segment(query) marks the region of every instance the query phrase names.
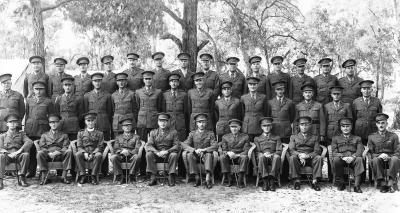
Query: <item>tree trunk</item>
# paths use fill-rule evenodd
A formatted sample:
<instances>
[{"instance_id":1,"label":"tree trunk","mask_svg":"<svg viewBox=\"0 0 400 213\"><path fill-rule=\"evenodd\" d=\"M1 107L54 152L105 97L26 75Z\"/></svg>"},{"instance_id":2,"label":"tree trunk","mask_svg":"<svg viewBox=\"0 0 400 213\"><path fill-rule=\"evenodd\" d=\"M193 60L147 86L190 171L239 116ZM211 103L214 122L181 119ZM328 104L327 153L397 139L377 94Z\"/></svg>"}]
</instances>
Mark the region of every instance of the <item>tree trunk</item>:
<instances>
[{"instance_id":1,"label":"tree trunk","mask_svg":"<svg viewBox=\"0 0 400 213\"><path fill-rule=\"evenodd\" d=\"M33 46L33 54L45 57L45 49L44 44L45 40L44 31L43 19L41 9L42 11L41 4L41 0L30 0L30 2L32 10L32 22L34 31Z\"/></svg>"},{"instance_id":2,"label":"tree trunk","mask_svg":"<svg viewBox=\"0 0 400 213\"><path fill-rule=\"evenodd\" d=\"M185 0L184 6L183 15L184 26L182 26L182 50L188 53L192 56L191 57L189 61L189 70L193 71L194 72L196 71L197 61L197 55L198 51L197 44L197 18L198 0Z\"/></svg>"}]
</instances>

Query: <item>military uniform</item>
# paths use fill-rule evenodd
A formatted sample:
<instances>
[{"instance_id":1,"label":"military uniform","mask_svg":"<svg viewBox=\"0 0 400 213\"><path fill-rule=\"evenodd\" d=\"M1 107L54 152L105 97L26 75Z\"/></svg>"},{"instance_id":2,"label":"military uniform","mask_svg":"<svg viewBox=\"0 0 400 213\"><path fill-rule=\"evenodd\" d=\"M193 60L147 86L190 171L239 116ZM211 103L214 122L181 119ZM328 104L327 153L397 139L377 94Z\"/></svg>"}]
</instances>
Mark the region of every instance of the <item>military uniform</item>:
<instances>
[{"instance_id":1,"label":"military uniform","mask_svg":"<svg viewBox=\"0 0 400 213\"><path fill-rule=\"evenodd\" d=\"M336 76L330 74L326 76L323 74L321 74L314 77L314 79L316 87L316 92L315 96L316 98L315 100L320 103L323 104L329 103L332 99L330 95L330 91L329 88L338 84L338 80Z\"/></svg>"},{"instance_id":2,"label":"military uniform","mask_svg":"<svg viewBox=\"0 0 400 213\"><path fill-rule=\"evenodd\" d=\"M64 92L63 85L61 82L62 79L68 77L72 77L72 76L63 72L64 73L57 73L49 76L49 83L48 88L49 86L48 92L49 90L49 95L54 102L56 98L56 97L62 95Z\"/></svg>"},{"instance_id":3,"label":"military uniform","mask_svg":"<svg viewBox=\"0 0 400 213\"><path fill-rule=\"evenodd\" d=\"M313 84L315 87L315 82L313 78L305 74L303 76L295 75L291 77L291 83L289 91L289 95L288 97L293 101L294 105L295 105L303 101L304 100L303 93L301 89L301 88L304 84L309 83Z\"/></svg>"},{"instance_id":4,"label":"military uniform","mask_svg":"<svg viewBox=\"0 0 400 213\"><path fill-rule=\"evenodd\" d=\"M236 154L240 154L240 157L234 159L234 162L239 164L239 171L243 173L247 173L247 167L249 159L248 156L248 152L250 148L249 138L247 134L238 132L238 135L234 135L231 133L227 134L222 137L221 143L222 153L220 153L220 157L221 171L223 173L230 173L231 171L230 169L231 159L227 153L228 152L230 151L235 153Z\"/></svg>"},{"instance_id":5,"label":"military uniform","mask_svg":"<svg viewBox=\"0 0 400 213\"><path fill-rule=\"evenodd\" d=\"M233 75L230 71L221 74L220 77L221 82L229 81L233 83L232 88L232 96L235 97L240 98L245 92L247 84L246 83L246 79L244 75L238 70L236 70Z\"/></svg>"},{"instance_id":6,"label":"military uniform","mask_svg":"<svg viewBox=\"0 0 400 213\"><path fill-rule=\"evenodd\" d=\"M172 73L168 70L163 68L159 70L154 70L152 71L156 73L155 74L153 78L154 83L154 87L157 89L159 89L163 92L164 92L169 89L168 78L169 74Z\"/></svg>"},{"instance_id":7,"label":"military uniform","mask_svg":"<svg viewBox=\"0 0 400 213\"><path fill-rule=\"evenodd\" d=\"M281 142L280 137L272 134L264 134L264 133L259 136L254 138L254 142L256 146L256 150L255 155L258 159L258 172L262 178L267 178L265 177L271 176L275 178L280 175L281 156L282 150L282 146ZM272 154L271 158L266 158L263 153L268 153ZM271 167L271 169L268 168L269 164Z\"/></svg>"},{"instance_id":8,"label":"military uniform","mask_svg":"<svg viewBox=\"0 0 400 213\"><path fill-rule=\"evenodd\" d=\"M304 101L296 105L296 118L302 117L304 116L308 116L312 118L312 126L311 131L310 133L317 136L325 136L326 132L326 124L325 115L323 109L323 105L320 103L312 100L308 103ZM298 122L295 122L294 132L296 135L299 131Z\"/></svg>"},{"instance_id":9,"label":"military uniform","mask_svg":"<svg viewBox=\"0 0 400 213\"><path fill-rule=\"evenodd\" d=\"M104 72L104 76L102 80L102 82L101 89L106 92L110 94L110 95L114 93L118 88L117 84L116 83L116 74L111 71L107 71L109 72Z\"/></svg>"},{"instance_id":10,"label":"military uniform","mask_svg":"<svg viewBox=\"0 0 400 213\"><path fill-rule=\"evenodd\" d=\"M364 80L363 79L356 76L351 80L346 76L339 79L339 85L343 87L344 89L343 88L342 98L343 102L347 103L352 104L354 100L362 95L360 90L360 86L359 83Z\"/></svg>"},{"instance_id":11,"label":"military uniform","mask_svg":"<svg viewBox=\"0 0 400 213\"><path fill-rule=\"evenodd\" d=\"M218 140L221 141L223 135L230 133L230 129L228 123L229 120L234 119L240 119L242 118L242 114L240 102L239 98L233 97L229 97L228 99L223 97L221 97L221 98L215 101L215 111L214 109L215 118L219 120L216 123L216 133L218 137Z\"/></svg>"},{"instance_id":12,"label":"military uniform","mask_svg":"<svg viewBox=\"0 0 400 213\"><path fill-rule=\"evenodd\" d=\"M180 75L181 76L179 86L179 88L187 92L191 89L193 88L193 82L192 75L195 73L188 70L186 74L187 75L184 75L181 69L179 69L174 71L171 73L176 73Z\"/></svg>"},{"instance_id":13,"label":"military uniform","mask_svg":"<svg viewBox=\"0 0 400 213\"><path fill-rule=\"evenodd\" d=\"M190 117L190 130L194 131L195 127L195 123L194 118L197 114L202 113L203 113L207 114L208 118L208 124L206 128L209 130L213 130L214 128L214 123L212 118L212 114L214 107L213 105L215 101L214 94L212 90L208 88L202 88L200 91L196 88L194 88L188 91L188 106Z\"/></svg>"},{"instance_id":14,"label":"military uniform","mask_svg":"<svg viewBox=\"0 0 400 213\"><path fill-rule=\"evenodd\" d=\"M332 102L325 104L324 107L325 116L327 124L326 133L328 145L334 136L339 134L340 133L340 129L338 123L339 119L345 117L347 117L352 118L352 114L351 105L347 103L340 101L336 103L332 101Z\"/></svg>"},{"instance_id":15,"label":"military uniform","mask_svg":"<svg viewBox=\"0 0 400 213\"><path fill-rule=\"evenodd\" d=\"M104 141L103 132L96 130L89 131L87 128L78 132L77 139L77 143L78 151L75 156L78 170L81 176L85 174L85 162L84 153L88 153L89 155L93 155L93 160L92 158L93 164L92 171L91 175L96 176L99 172L101 165L103 149L103 145Z\"/></svg>"},{"instance_id":16,"label":"military uniform","mask_svg":"<svg viewBox=\"0 0 400 213\"><path fill-rule=\"evenodd\" d=\"M220 91L219 90L220 86L220 82L219 75L217 72L210 70L209 70L206 72L202 71L205 73L204 78L204 87L208 88L212 90L215 97L217 97Z\"/></svg>"},{"instance_id":17,"label":"military uniform","mask_svg":"<svg viewBox=\"0 0 400 213\"><path fill-rule=\"evenodd\" d=\"M184 141L186 139L188 130L189 123L188 112L188 97L187 93L182 90L176 90L174 93L171 89L163 93L162 106L162 111L167 113L171 116L170 121L170 127L178 131L178 137L180 141Z\"/></svg>"},{"instance_id":18,"label":"military uniform","mask_svg":"<svg viewBox=\"0 0 400 213\"><path fill-rule=\"evenodd\" d=\"M295 115L295 106L291 100L286 98L287 97L283 97L282 100L278 100L278 97L274 97L274 98L268 101L268 108L267 106L268 111L267 115L273 118L273 127L271 131L272 134L275 135L279 136L283 143L288 143L289 141L290 136L292 133L292 129L291 125L294 119Z\"/></svg>"},{"instance_id":19,"label":"military uniform","mask_svg":"<svg viewBox=\"0 0 400 213\"><path fill-rule=\"evenodd\" d=\"M80 129L79 123L82 118L82 115L84 111L84 107L83 98L80 96L72 94L68 95L65 93L57 97L55 101L55 112L59 114L63 118L60 122L60 131L68 134L69 140L75 140L77 134Z\"/></svg>"},{"instance_id":20,"label":"military uniform","mask_svg":"<svg viewBox=\"0 0 400 213\"><path fill-rule=\"evenodd\" d=\"M259 79L260 79L260 81L257 90L258 93L266 95L267 93L267 82L266 84L267 79L266 75L265 75L261 73L250 73L246 76L246 80L247 78L251 77L255 77ZM248 87L246 87L245 90L244 94L248 93ZM246 81L246 85L248 84L247 79Z\"/></svg>"},{"instance_id":21,"label":"military uniform","mask_svg":"<svg viewBox=\"0 0 400 213\"><path fill-rule=\"evenodd\" d=\"M131 68L124 71L122 72L128 74L128 85L127 85L130 90L135 91L143 87L143 82L142 73L144 70L137 67L133 68Z\"/></svg>"},{"instance_id":22,"label":"military uniform","mask_svg":"<svg viewBox=\"0 0 400 213\"><path fill-rule=\"evenodd\" d=\"M366 144L367 142L368 135L372 133L377 131L377 127L376 127L374 118L377 113L381 113L382 111L382 107L381 103L379 99L374 97L370 97L370 99L367 104L367 102L363 97L359 97L353 101L353 106L352 104L354 118L356 119L354 129L354 134L361 137L363 141L363 144Z\"/></svg>"},{"instance_id":23,"label":"military uniform","mask_svg":"<svg viewBox=\"0 0 400 213\"><path fill-rule=\"evenodd\" d=\"M242 113L243 117L242 132L248 134L249 138L251 142L257 134L258 136L262 131L260 127L259 119L267 114L267 107L268 103L267 102L266 95L258 93L254 94L256 96L254 97L253 98L249 92L248 94L242 95L240 100L242 107L241 105Z\"/></svg>"},{"instance_id":24,"label":"military uniform","mask_svg":"<svg viewBox=\"0 0 400 213\"><path fill-rule=\"evenodd\" d=\"M276 96L275 89L274 91L273 84L276 82L280 81L284 81L285 83L285 92L284 96L287 97L289 97L289 91L291 90L290 85L291 87L291 78L289 74L288 73L280 72L273 72L267 76L266 82L267 98L269 100Z\"/></svg>"},{"instance_id":25,"label":"military uniform","mask_svg":"<svg viewBox=\"0 0 400 213\"><path fill-rule=\"evenodd\" d=\"M46 86L45 91L45 96L49 96L48 86L49 84L49 76L45 73L42 71L41 71L37 73L27 73L25 78L24 80L23 93L25 98L29 98L33 94L33 90L32 83L40 81L40 82L44 82Z\"/></svg>"},{"instance_id":26,"label":"military uniform","mask_svg":"<svg viewBox=\"0 0 400 213\"><path fill-rule=\"evenodd\" d=\"M25 105L23 96L18 92L13 90L11 90L4 92L0 92L0 133L2 132L6 132L7 130L6 121L5 123L4 119L8 114L13 113L17 114L22 118L24 117L25 113Z\"/></svg>"},{"instance_id":27,"label":"military uniform","mask_svg":"<svg viewBox=\"0 0 400 213\"><path fill-rule=\"evenodd\" d=\"M113 110L113 117L112 126L114 133L120 132L122 131L121 127L119 123L122 119L126 117L130 117L133 118L133 128L136 128L137 109L136 104L135 93L132 91L125 88L122 91L118 90L113 93L111 97Z\"/></svg>"},{"instance_id":28,"label":"military uniform","mask_svg":"<svg viewBox=\"0 0 400 213\"><path fill-rule=\"evenodd\" d=\"M84 74L86 75L79 74L74 77L75 87L75 93L78 97L79 96L83 97L85 93L90 92L92 89L92 82L89 74Z\"/></svg>"},{"instance_id":29,"label":"military uniform","mask_svg":"<svg viewBox=\"0 0 400 213\"><path fill-rule=\"evenodd\" d=\"M26 104L25 130L27 135L34 140L39 139L41 135L49 130L49 125L47 116L52 113L54 113L54 105L50 98L44 97L40 97L32 96L27 99Z\"/></svg>"},{"instance_id":30,"label":"military uniform","mask_svg":"<svg viewBox=\"0 0 400 213\"><path fill-rule=\"evenodd\" d=\"M116 175L120 175L122 174L122 170L121 163L125 162L126 158L127 158L130 163L129 168L129 174L131 175L135 175L138 168L140 164L141 159L139 158L138 157L139 150L141 146L141 144L140 137L137 135L132 133L128 134L122 133L115 138L115 142L112 146L113 150L112 154L110 158L112 163L113 163L114 174ZM121 153L124 149L128 150L129 154L126 156Z\"/></svg>"}]
</instances>

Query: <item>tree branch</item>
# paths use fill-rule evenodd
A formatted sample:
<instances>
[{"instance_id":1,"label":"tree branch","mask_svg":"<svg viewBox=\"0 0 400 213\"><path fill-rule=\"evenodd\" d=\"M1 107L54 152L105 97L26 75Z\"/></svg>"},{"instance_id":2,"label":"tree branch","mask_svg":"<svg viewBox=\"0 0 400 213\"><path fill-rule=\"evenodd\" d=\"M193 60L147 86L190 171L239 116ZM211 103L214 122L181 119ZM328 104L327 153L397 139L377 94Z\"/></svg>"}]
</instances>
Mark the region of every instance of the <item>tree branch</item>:
<instances>
[{"instance_id":1,"label":"tree branch","mask_svg":"<svg viewBox=\"0 0 400 213\"><path fill-rule=\"evenodd\" d=\"M204 40L198 45L197 49L197 53L201 51L200 50L210 42L209 40Z\"/></svg>"},{"instance_id":2,"label":"tree branch","mask_svg":"<svg viewBox=\"0 0 400 213\"><path fill-rule=\"evenodd\" d=\"M164 34L160 37L160 39L165 40L169 39L173 41L178 47L181 52L182 50L183 45L181 40L174 35L169 33L166 33Z\"/></svg>"},{"instance_id":3,"label":"tree branch","mask_svg":"<svg viewBox=\"0 0 400 213\"><path fill-rule=\"evenodd\" d=\"M60 1L54 5L45 7L42 8L40 12L43 13L43 12L55 9L61 6L74 1L81 1L79 0L62 0L64 1Z\"/></svg>"},{"instance_id":4,"label":"tree branch","mask_svg":"<svg viewBox=\"0 0 400 213\"><path fill-rule=\"evenodd\" d=\"M164 4L161 4L161 7L162 11L163 11L169 15L177 22L183 27L181 28L184 28L186 24L185 24L184 20L180 18L180 17Z\"/></svg>"}]
</instances>

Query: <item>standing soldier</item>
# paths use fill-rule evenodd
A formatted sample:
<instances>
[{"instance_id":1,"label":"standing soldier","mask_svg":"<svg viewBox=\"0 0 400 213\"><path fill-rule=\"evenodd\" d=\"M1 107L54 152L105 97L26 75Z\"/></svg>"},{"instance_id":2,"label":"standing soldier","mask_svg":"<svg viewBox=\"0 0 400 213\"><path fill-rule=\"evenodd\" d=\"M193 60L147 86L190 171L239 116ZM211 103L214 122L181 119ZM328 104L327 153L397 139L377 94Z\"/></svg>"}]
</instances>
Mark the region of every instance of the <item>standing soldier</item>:
<instances>
[{"instance_id":1,"label":"standing soldier","mask_svg":"<svg viewBox=\"0 0 400 213\"><path fill-rule=\"evenodd\" d=\"M33 72L31 73L27 73L25 79L24 78L23 94L25 98L29 97L33 94L33 90L32 86L33 82L35 82L40 81L45 83L46 87L44 92L44 96L48 97L49 93L48 89L49 81L49 77L44 71L44 58L40 56L33 56L29 58L29 61L33 67Z\"/></svg>"},{"instance_id":2,"label":"standing soldier","mask_svg":"<svg viewBox=\"0 0 400 213\"><path fill-rule=\"evenodd\" d=\"M378 129L378 131L368 136L368 145L369 151L372 155L372 170L376 179L382 183L383 182L385 184L381 184L381 192L384 193L388 192L393 193L395 192L394 183L398 184L396 180L400 167L400 163L399 159L400 155L400 146L398 137L396 133L390 132L387 129L388 124L387 119L390 117L386 114L378 113L375 117L376 124ZM386 178L390 181L386 182L383 178ZM387 166L389 170L387 172L385 171Z\"/></svg>"},{"instance_id":3,"label":"standing soldier","mask_svg":"<svg viewBox=\"0 0 400 213\"><path fill-rule=\"evenodd\" d=\"M8 128L7 132L0 134L0 190L4 188L3 181L5 170L6 165L13 161L18 163L18 174L16 174L20 176L20 183L17 184L27 188L28 185L26 181L25 176L28 170L30 161L30 156L29 152L30 148L34 143L26 136L24 132L18 132L18 125L21 123L19 115L15 114L8 114L4 119Z\"/></svg>"},{"instance_id":4,"label":"standing soldier","mask_svg":"<svg viewBox=\"0 0 400 213\"><path fill-rule=\"evenodd\" d=\"M213 61L213 57L212 55L207 53L204 53L199 56L201 63L202 70L201 71L205 73L204 79L205 83L205 87L210 89L213 90L215 97L217 97L219 93L219 87L220 81L218 73L212 70L210 70L211 64L212 59Z\"/></svg>"},{"instance_id":5,"label":"standing soldier","mask_svg":"<svg viewBox=\"0 0 400 213\"><path fill-rule=\"evenodd\" d=\"M188 90L188 107L190 118L190 130L192 131L196 129L196 124L194 118L197 114L202 113L207 114L208 120L209 125L207 126L207 130L214 130L214 125L213 118L211 117L214 107L215 98L212 90L204 87L204 78L205 74L202 72L198 72L192 75L195 83L195 88Z\"/></svg>"},{"instance_id":6,"label":"standing soldier","mask_svg":"<svg viewBox=\"0 0 400 213\"><path fill-rule=\"evenodd\" d=\"M249 93L241 96L240 100L242 112L243 117L242 132L248 135L250 141L253 141L254 137L262 133L259 121L261 117L267 116L267 107L268 103L267 100L266 95L257 92L258 85L261 80L256 77L248 77L247 80L249 91Z\"/></svg>"},{"instance_id":7,"label":"standing soldier","mask_svg":"<svg viewBox=\"0 0 400 213\"><path fill-rule=\"evenodd\" d=\"M128 88L133 91L135 92L137 90L143 87L142 74L143 70L142 69L138 67L138 63L139 55L135 53L128 53L127 56L127 61L129 65L130 68L122 72L128 74Z\"/></svg>"},{"instance_id":8,"label":"standing soldier","mask_svg":"<svg viewBox=\"0 0 400 213\"><path fill-rule=\"evenodd\" d=\"M87 72L89 63L90 63L89 59L86 57L82 57L77 59L76 63L79 67L80 70L80 74L75 76L75 94L82 97L84 96L84 94L92 90L92 84L90 76Z\"/></svg>"},{"instance_id":9,"label":"standing soldier","mask_svg":"<svg viewBox=\"0 0 400 213\"><path fill-rule=\"evenodd\" d=\"M320 74L314 77L314 79L316 86L316 91L315 98L316 96L316 101L322 104L325 104L330 102L331 101L329 92L329 88L338 84L338 80L337 77L331 74L332 66L333 66L332 59L328 58L324 58L318 61L321 70L322 68L322 74Z\"/></svg>"},{"instance_id":10,"label":"standing soldier","mask_svg":"<svg viewBox=\"0 0 400 213\"><path fill-rule=\"evenodd\" d=\"M124 118L129 117L133 119L131 124L133 129L137 128L136 127L137 110L136 106L135 93L127 88L127 82L128 74L124 73L116 73L116 79L118 87L118 90L113 93L111 97L112 102L113 116L113 120L112 124L113 132L115 136L122 132L122 127L121 129L120 121Z\"/></svg>"},{"instance_id":11,"label":"standing soldier","mask_svg":"<svg viewBox=\"0 0 400 213\"><path fill-rule=\"evenodd\" d=\"M84 95L84 112L93 112L97 113L96 120L96 126L97 130L102 131L104 135L104 140L110 140L111 136L112 107L111 96L108 92L102 90L102 85L103 73L94 73L91 77L94 89Z\"/></svg>"},{"instance_id":12,"label":"standing soldier","mask_svg":"<svg viewBox=\"0 0 400 213\"><path fill-rule=\"evenodd\" d=\"M258 93L266 95L267 93L266 83L267 77L261 72L261 67L260 63L262 59L260 56L254 56L249 59L249 62L251 66L251 72L248 73L247 78L251 77L255 77L260 79L260 82L259 82L257 91ZM248 93L248 87L246 87L245 92L246 93Z\"/></svg>"},{"instance_id":13,"label":"standing soldier","mask_svg":"<svg viewBox=\"0 0 400 213\"><path fill-rule=\"evenodd\" d=\"M187 68L189 68L189 60L191 56L189 53L181 52L183 53L179 53L177 57L179 59L181 63L181 68L172 72L177 73L181 76L180 81L180 89L184 90L186 92L193 88L193 82L192 75L195 73Z\"/></svg>"},{"instance_id":14,"label":"standing soldier","mask_svg":"<svg viewBox=\"0 0 400 213\"><path fill-rule=\"evenodd\" d=\"M170 117L168 113L158 113L158 128L151 131L146 145L146 158L147 166L146 171L151 174L151 180L148 186L152 186L157 184L155 175L157 174L156 162L161 162L168 163L168 168L165 168L164 172L168 172L169 176L169 186L175 186L175 182L176 168L178 160L178 152L180 148L180 140L179 142L177 131L168 127L170 126L168 125Z\"/></svg>"},{"instance_id":15,"label":"standing soldier","mask_svg":"<svg viewBox=\"0 0 400 213\"><path fill-rule=\"evenodd\" d=\"M55 101L55 112L60 115L61 115L62 119L60 123L59 127L62 132L67 134L70 140L76 140L77 134L80 129L79 125L81 120L84 109L83 97L75 94L73 94L74 80L76 79L67 76L62 79L61 82L63 86L64 94L58 96Z\"/></svg>"},{"instance_id":16,"label":"standing soldier","mask_svg":"<svg viewBox=\"0 0 400 213\"><path fill-rule=\"evenodd\" d=\"M6 132L7 130L7 125L4 119L8 114L13 113L19 115L20 118L23 118L25 114L25 105L23 95L18 92L11 89L12 84L11 79L12 75L10 74L4 74L0 76L0 129L0 133ZM18 128L21 128L21 124L19 124Z\"/></svg>"},{"instance_id":17,"label":"standing soldier","mask_svg":"<svg viewBox=\"0 0 400 213\"><path fill-rule=\"evenodd\" d=\"M110 55L106 55L101 58L101 62L105 71L104 74L102 81L102 90L110 94L111 95L112 94L117 90L117 86L115 77L115 73L113 73L114 65L113 66L114 57Z\"/></svg>"},{"instance_id":18,"label":"standing soldier","mask_svg":"<svg viewBox=\"0 0 400 213\"><path fill-rule=\"evenodd\" d=\"M356 75L357 68L356 70L356 60L352 59L349 59L342 63L342 69L343 67L346 74L347 75L339 79L339 84L344 88L342 97L343 101L343 102L347 103L352 104L355 99L362 96L361 95L360 87L359 83L364 80Z\"/></svg>"},{"instance_id":19,"label":"standing soldier","mask_svg":"<svg viewBox=\"0 0 400 213\"><path fill-rule=\"evenodd\" d=\"M228 81L232 82L232 96L235 97L239 98L244 94L246 86L246 79L242 72L238 70L237 65L237 64L240 60L236 57L228 57L226 61L228 65L228 71L220 75L220 78L222 82Z\"/></svg>"},{"instance_id":20,"label":"standing soldier","mask_svg":"<svg viewBox=\"0 0 400 213\"><path fill-rule=\"evenodd\" d=\"M66 60L63 58L55 58L53 62L56 68L56 73L49 76L49 86L48 84L49 90L49 97L51 97L52 101L55 101L56 97L63 94L64 93L63 86L61 82L61 80L65 77L73 77L70 75L65 73L65 65L67 64L67 60Z\"/></svg>"},{"instance_id":21,"label":"standing soldier","mask_svg":"<svg viewBox=\"0 0 400 213\"><path fill-rule=\"evenodd\" d=\"M289 139L292 133L292 129L291 124L293 123L295 115L295 106L292 101L284 96L285 92L285 81L278 81L273 84L276 96L272 99L268 101L268 116L272 117L273 121L273 125L272 130L270 130L273 135L279 136L281 141L286 144L289 144Z\"/></svg>"},{"instance_id":22,"label":"standing soldier","mask_svg":"<svg viewBox=\"0 0 400 213\"><path fill-rule=\"evenodd\" d=\"M371 97L372 89L372 85L374 82L370 80L364 80L359 83L361 89L362 97L357 98L354 100L352 105L353 115L356 120L355 123L355 127L354 134L361 137L363 145L367 144L368 135L372 134L372 133L377 131L377 128L375 124L375 119L376 114L382 112L382 107L381 103L379 99L375 97Z\"/></svg>"},{"instance_id":23,"label":"standing soldier","mask_svg":"<svg viewBox=\"0 0 400 213\"><path fill-rule=\"evenodd\" d=\"M184 141L187 137L188 128L189 124L188 111L188 97L186 92L182 90L178 89L179 83L180 75L176 73L171 73L168 78L170 87L170 90L163 93L162 111L168 113L170 116L170 128L177 130L178 134L179 141Z\"/></svg>"},{"instance_id":24,"label":"standing soldier","mask_svg":"<svg viewBox=\"0 0 400 213\"><path fill-rule=\"evenodd\" d=\"M361 137L357 136L351 134L353 121L351 118L340 118L339 122L341 134L333 137L332 140L332 151L333 157L334 171L333 171L336 175L338 183L338 190L343 191L346 187L344 180L344 171L345 167L354 169L355 181L354 192L358 193L362 193L360 186L361 179L361 175L364 171L364 168L362 154L364 150L364 147L361 142Z\"/></svg>"},{"instance_id":25,"label":"standing soldier","mask_svg":"<svg viewBox=\"0 0 400 213\"><path fill-rule=\"evenodd\" d=\"M169 89L169 84L168 77L171 72L163 67L163 59L165 55L163 52L157 52L153 54L152 53L152 58L156 66L157 67L153 70L155 73L153 80L154 78L154 86L156 89L160 89L163 93L164 92Z\"/></svg>"},{"instance_id":26,"label":"standing soldier","mask_svg":"<svg viewBox=\"0 0 400 213\"><path fill-rule=\"evenodd\" d=\"M208 122L207 114L200 113L195 116L196 126L197 126L196 130L190 132L188 138L182 144L183 149L188 152L188 156L189 170L190 174L195 175L195 182L194 187L200 186L201 183L200 178L201 173L199 171L198 162L204 162L204 169L206 173L206 186L208 189L212 188L211 178L211 174L214 169L213 163L214 157L213 152L218 150L218 145L213 132L205 130Z\"/></svg>"},{"instance_id":27,"label":"standing soldier","mask_svg":"<svg viewBox=\"0 0 400 213\"><path fill-rule=\"evenodd\" d=\"M305 73L307 59L303 58L297 58L293 63L296 67L297 74L296 74L291 78L291 82L289 94L289 98L293 101L294 105L296 105L302 101L304 100L302 93L301 86L307 83L311 83L315 85L314 79L306 74Z\"/></svg>"},{"instance_id":28,"label":"standing soldier","mask_svg":"<svg viewBox=\"0 0 400 213\"><path fill-rule=\"evenodd\" d=\"M297 121L299 124L300 132L291 136L289 146L290 157L289 158L289 171L290 176L294 181L294 189L299 191L300 187L300 170L301 166L310 165L313 167L312 182L312 188L316 191L321 191L318 181L318 179L322 178L322 171L323 159L320 155L321 151L320 152L319 136L311 133L312 118L307 116L302 116L297 119Z\"/></svg>"},{"instance_id":29,"label":"standing soldier","mask_svg":"<svg viewBox=\"0 0 400 213\"><path fill-rule=\"evenodd\" d=\"M215 108L214 112L216 120L217 120L216 125L216 131L218 142L222 141L221 140L223 135L230 133L230 129L229 126L228 121L232 119L242 119L240 104L240 99L236 97L232 97L232 82L226 81L221 84L221 98L215 101Z\"/></svg>"},{"instance_id":30,"label":"standing soldier","mask_svg":"<svg viewBox=\"0 0 400 213\"><path fill-rule=\"evenodd\" d=\"M286 90L285 91L285 96L289 98L289 94L291 82L291 78L289 74L283 72L283 65L282 65L284 58L281 56L273 56L270 61L272 65L273 68L273 72L267 76L267 81L266 79L267 87L267 100L271 99L276 96L272 84L275 82L280 81L284 81Z\"/></svg>"}]
</instances>

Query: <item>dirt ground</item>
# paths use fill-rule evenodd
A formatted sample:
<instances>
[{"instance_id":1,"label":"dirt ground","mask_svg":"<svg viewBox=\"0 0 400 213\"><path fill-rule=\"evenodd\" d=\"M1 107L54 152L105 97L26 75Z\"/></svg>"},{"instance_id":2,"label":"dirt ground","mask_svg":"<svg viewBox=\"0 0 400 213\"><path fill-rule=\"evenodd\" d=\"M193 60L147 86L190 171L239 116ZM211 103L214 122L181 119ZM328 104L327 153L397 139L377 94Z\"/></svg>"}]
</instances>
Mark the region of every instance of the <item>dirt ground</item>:
<instances>
[{"instance_id":1,"label":"dirt ground","mask_svg":"<svg viewBox=\"0 0 400 213\"><path fill-rule=\"evenodd\" d=\"M46 186L39 186L36 179L29 179L31 186L27 188L18 187L16 179L8 178L5 181L5 188L0 193L0 206L1 212L96 212L297 212L353 212L400 212L400 191L393 194L383 194L372 187L364 185L362 194L350 193L346 191L340 192L329 184L324 184L321 192L314 192L305 182L300 191L291 190L286 184L275 192L264 192L254 186L253 182L245 189L239 189L235 187L225 187L218 184L210 190L203 188L195 188L180 181L176 187L160 186L148 187L146 182L135 183L128 185L115 185L108 179L102 180L99 186L93 186L89 184L80 185L72 184L67 186L56 181Z\"/></svg>"}]
</instances>

